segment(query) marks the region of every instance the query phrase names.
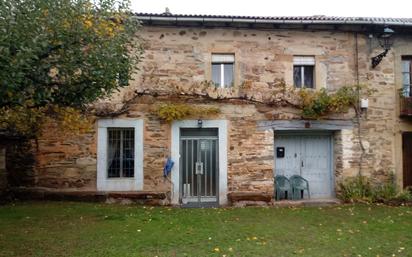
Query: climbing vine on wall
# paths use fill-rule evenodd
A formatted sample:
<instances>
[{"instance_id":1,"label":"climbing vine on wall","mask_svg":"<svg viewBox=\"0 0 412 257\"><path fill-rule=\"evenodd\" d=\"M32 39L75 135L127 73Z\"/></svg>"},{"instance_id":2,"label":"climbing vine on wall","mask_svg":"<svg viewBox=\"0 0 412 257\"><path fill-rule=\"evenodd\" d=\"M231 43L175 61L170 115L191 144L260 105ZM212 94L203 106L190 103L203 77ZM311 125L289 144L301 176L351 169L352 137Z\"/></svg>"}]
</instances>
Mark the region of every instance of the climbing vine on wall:
<instances>
[{"instance_id":1,"label":"climbing vine on wall","mask_svg":"<svg viewBox=\"0 0 412 257\"><path fill-rule=\"evenodd\" d=\"M220 113L220 109L216 107L210 107L196 106L185 104L164 103L166 104L160 104L155 107L153 113L157 115L161 119L169 123L175 120L181 120L190 117L202 118Z\"/></svg>"},{"instance_id":2,"label":"climbing vine on wall","mask_svg":"<svg viewBox=\"0 0 412 257\"><path fill-rule=\"evenodd\" d=\"M358 93L359 91L366 95L370 95L372 92L366 86L360 85L356 85L354 86L344 86L335 92L329 93L324 89L317 91L303 89L298 92L300 102L300 106L302 113L303 118L312 119L319 119L333 113L342 113L347 111L351 107L357 107L359 97Z\"/></svg>"}]
</instances>

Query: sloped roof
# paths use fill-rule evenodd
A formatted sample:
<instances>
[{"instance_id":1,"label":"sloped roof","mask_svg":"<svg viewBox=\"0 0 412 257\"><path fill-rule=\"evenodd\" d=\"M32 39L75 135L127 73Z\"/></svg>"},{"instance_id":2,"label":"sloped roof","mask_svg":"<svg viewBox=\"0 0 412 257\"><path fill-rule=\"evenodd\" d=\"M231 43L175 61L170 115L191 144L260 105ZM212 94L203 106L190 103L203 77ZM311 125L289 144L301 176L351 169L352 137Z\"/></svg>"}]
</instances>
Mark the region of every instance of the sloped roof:
<instances>
[{"instance_id":1,"label":"sloped roof","mask_svg":"<svg viewBox=\"0 0 412 257\"><path fill-rule=\"evenodd\" d=\"M188 22L225 22L248 23L262 23L285 24L329 24L366 25L410 26L412 26L412 18L395 18L373 17L349 17L327 16L322 15L306 16L241 16L219 15L208 15L186 14L179 14L163 13L159 14L153 13L135 13L138 19L145 21L165 21Z\"/></svg>"}]
</instances>

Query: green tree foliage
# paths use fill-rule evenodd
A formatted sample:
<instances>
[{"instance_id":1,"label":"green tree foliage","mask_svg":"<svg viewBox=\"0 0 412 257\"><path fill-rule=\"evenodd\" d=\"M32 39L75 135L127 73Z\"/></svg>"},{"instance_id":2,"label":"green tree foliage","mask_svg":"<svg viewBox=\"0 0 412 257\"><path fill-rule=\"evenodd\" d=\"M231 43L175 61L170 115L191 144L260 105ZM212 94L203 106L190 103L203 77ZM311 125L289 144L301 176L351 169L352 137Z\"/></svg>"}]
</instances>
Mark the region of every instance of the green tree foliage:
<instances>
[{"instance_id":1,"label":"green tree foliage","mask_svg":"<svg viewBox=\"0 0 412 257\"><path fill-rule=\"evenodd\" d=\"M96 1L86 0L2 0L0 6L0 114L8 113L0 120L0 128L20 127L12 124L16 119L4 118L13 116L13 111L19 113L36 111L49 116L56 109L61 110L66 107L79 109L96 100L109 95L118 88L126 85L136 67L141 55L141 48L136 36L139 26L138 22L130 14L128 0L100 0Z\"/></svg>"}]
</instances>

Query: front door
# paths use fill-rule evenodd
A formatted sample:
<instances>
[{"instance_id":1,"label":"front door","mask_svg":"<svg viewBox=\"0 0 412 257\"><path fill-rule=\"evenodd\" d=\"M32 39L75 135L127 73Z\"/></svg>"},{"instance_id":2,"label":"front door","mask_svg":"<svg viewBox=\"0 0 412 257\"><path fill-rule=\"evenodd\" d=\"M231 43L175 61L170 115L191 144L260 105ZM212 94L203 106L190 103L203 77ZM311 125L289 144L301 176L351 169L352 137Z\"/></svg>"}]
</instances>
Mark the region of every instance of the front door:
<instances>
[{"instance_id":1,"label":"front door","mask_svg":"<svg viewBox=\"0 0 412 257\"><path fill-rule=\"evenodd\" d=\"M406 132L402 135L403 155L403 187L411 187L412 185L412 132Z\"/></svg>"},{"instance_id":2,"label":"front door","mask_svg":"<svg viewBox=\"0 0 412 257\"><path fill-rule=\"evenodd\" d=\"M181 137L180 142L180 197L182 205L188 207L197 207L218 206L218 172L219 168L218 151L218 129L212 128L182 128L180 132Z\"/></svg>"},{"instance_id":3,"label":"front door","mask_svg":"<svg viewBox=\"0 0 412 257\"><path fill-rule=\"evenodd\" d=\"M311 194L311 198L330 198L334 196L331 160L331 154L332 150L331 143L331 139L329 135L280 135L275 137L275 175L283 175L289 178L293 175L299 175L308 180Z\"/></svg>"}]
</instances>

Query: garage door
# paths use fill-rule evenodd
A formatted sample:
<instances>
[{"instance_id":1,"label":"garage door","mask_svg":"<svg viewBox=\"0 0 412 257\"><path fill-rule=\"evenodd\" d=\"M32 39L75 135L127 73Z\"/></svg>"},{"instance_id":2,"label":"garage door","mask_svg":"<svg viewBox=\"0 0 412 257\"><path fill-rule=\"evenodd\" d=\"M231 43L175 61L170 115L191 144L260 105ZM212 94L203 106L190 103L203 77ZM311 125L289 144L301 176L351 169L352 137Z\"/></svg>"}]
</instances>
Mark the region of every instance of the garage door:
<instances>
[{"instance_id":1,"label":"garage door","mask_svg":"<svg viewBox=\"0 0 412 257\"><path fill-rule=\"evenodd\" d=\"M334 192L331 157L332 150L331 137L328 135L279 135L275 137L275 175L283 175L289 178L291 175L300 175L309 181L311 198L330 198L334 197Z\"/></svg>"}]
</instances>

